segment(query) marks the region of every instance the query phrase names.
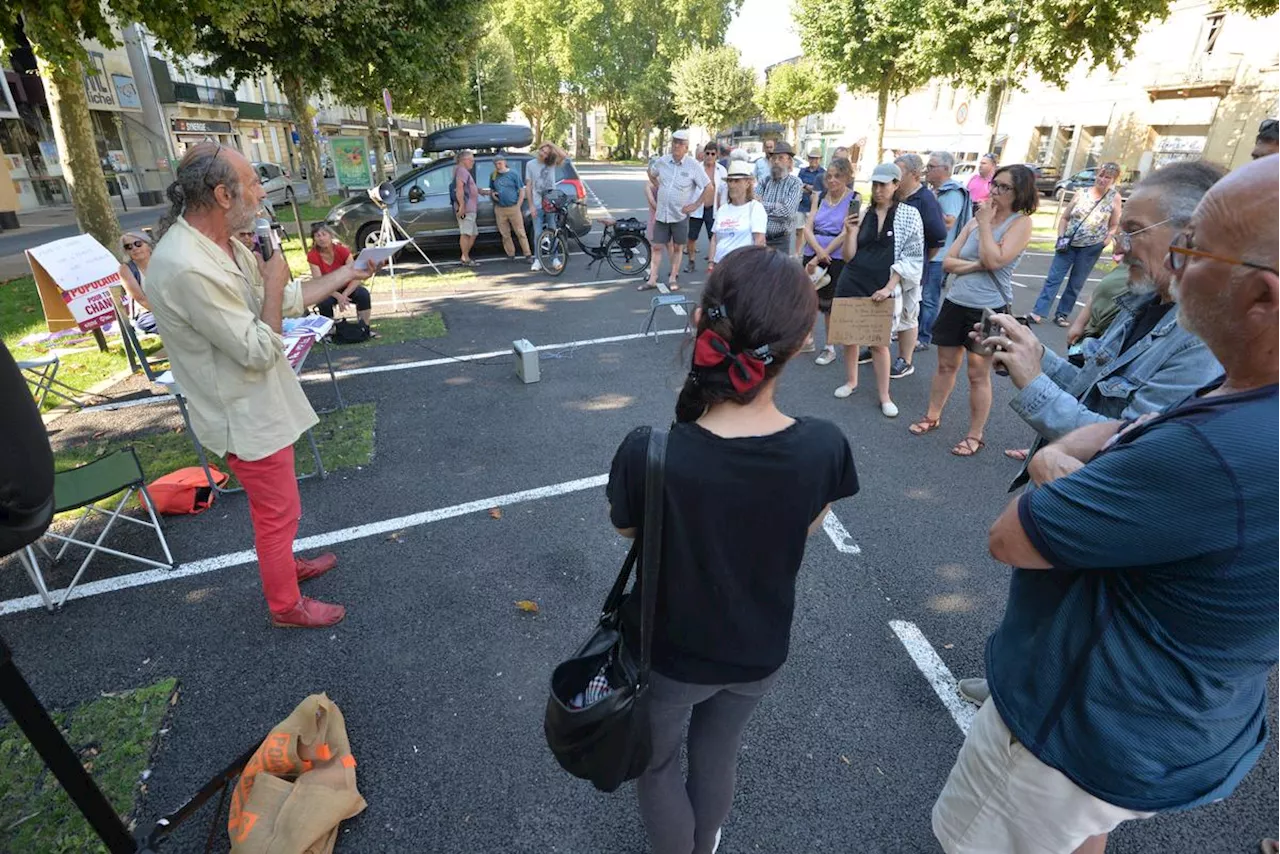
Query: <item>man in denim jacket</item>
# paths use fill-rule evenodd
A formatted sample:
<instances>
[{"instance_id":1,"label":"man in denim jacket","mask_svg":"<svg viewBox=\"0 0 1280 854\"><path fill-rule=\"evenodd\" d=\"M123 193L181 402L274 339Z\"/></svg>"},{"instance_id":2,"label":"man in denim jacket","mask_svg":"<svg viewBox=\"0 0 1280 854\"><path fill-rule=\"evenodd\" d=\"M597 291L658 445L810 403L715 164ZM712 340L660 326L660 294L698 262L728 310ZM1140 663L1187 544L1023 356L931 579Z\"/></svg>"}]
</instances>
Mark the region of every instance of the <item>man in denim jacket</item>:
<instances>
[{"instance_id":1,"label":"man in denim jacket","mask_svg":"<svg viewBox=\"0 0 1280 854\"><path fill-rule=\"evenodd\" d=\"M1177 323L1177 308L1170 290L1171 277L1163 262L1171 239L1185 226L1200 199L1224 173L1218 167L1204 162L1179 162L1157 170L1137 185L1124 210L1116 243L1129 270L1129 290L1117 300L1122 310L1102 338L1088 342L1084 365L1078 368L1040 343L1031 331L1007 315L998 318L1004 334L992 339L1002 351L994 357L997 364L1005 366L1018 392L1009 404L1038 434L1031 452L1084 425L1162 411L1218 377L1223 369L1202 341ZM1018 488L1027 482L1026 465L1010 489Z\"/></svg>"}]
</instances>

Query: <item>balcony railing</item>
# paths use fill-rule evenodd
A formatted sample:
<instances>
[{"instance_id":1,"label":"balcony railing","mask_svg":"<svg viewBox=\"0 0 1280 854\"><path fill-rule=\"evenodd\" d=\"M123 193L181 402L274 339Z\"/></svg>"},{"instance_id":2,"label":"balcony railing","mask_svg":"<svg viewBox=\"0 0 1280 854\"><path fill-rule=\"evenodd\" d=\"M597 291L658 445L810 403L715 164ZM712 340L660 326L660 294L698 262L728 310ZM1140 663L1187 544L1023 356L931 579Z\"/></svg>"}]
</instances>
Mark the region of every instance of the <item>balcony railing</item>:
<instances>
[{"instance_id":1,"label":"balcony railing","mask_svg":"<svg viewBox=\"0 0 1280 854\"><path fill-rule=\"evenodd\" d=\"M264 104L253 102L239 102L239 118L244 119L266 121L266 112Z\"/></svg>"},{"instance_id":2,"label":"balcony railing","mask_svg":"<svg viewBox=\"0 0 1280 854\"><path fill-rule=\"evenodd\" d=\"M1240 54L1233 54L1220 58L1203 58L1199 61L1162 63L1156 66L1146 87L1149 97L1153 100L1163 98L1219 96L1226 94L1234 84L1242 59Z\"/></svg>"},{"instance_id":3,"label":"balcony railing","mask_svg":"<svg viewBox=\"0 0 1280 854\"><path fill-rule=\"evenodd\" d=\"M238 100L234 91L222 88L210 87L178 81L173 82L174 100L178 102L205 104L214 106L234 108L238 106Z\"/></svg>"},{"instance_id":4,"label":"balcony railing","mask_svg":"<svg viewBox=\"0 0 1280 854\"><path fill-rule=\"evenodd\" d=\"M266 117L271 120L292 121L292 111L288 103L270 102L264 103Z\"/></svg>"}]
</instances>

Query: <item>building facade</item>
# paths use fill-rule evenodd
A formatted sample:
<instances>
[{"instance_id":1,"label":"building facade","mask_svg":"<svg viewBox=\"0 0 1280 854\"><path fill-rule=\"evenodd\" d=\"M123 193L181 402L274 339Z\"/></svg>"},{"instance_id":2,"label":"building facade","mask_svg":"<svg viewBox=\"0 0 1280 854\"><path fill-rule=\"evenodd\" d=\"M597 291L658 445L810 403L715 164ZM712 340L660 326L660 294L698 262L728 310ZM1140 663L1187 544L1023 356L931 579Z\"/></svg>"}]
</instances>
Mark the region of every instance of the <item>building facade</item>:
<instances>
[{"instance_id":1,"label":"building facade","mask_svg":"<svg viewBox=\"0 0 1280 854\"><path fill-rule=\"evenodd\" d=\"M876 129L876 99L843 92L833 113L809 117L802 126L800 146L829 152L837 145L853 146L862 176L878 162L905 151L950 150L959 161L976 159L993 147L1003 162L1028 162L1055 169L1064 176L1109 160L1142 174L1174 159L1203 158L1231 168L1248 160L1260 120L1276 116L1280 74L1275 35L1280 29L1280 14L1260 19L1219 9L1205 0L1178 0L1165 20L1152 22L1137 43L1134 56L1115 71L1078 67L1060 89L1030 76L1011 91L994 129L990 120L996 112L987 92L972 92L938 80L888 104L883 152L874 153Z\"/></svg>"}]
</instances>

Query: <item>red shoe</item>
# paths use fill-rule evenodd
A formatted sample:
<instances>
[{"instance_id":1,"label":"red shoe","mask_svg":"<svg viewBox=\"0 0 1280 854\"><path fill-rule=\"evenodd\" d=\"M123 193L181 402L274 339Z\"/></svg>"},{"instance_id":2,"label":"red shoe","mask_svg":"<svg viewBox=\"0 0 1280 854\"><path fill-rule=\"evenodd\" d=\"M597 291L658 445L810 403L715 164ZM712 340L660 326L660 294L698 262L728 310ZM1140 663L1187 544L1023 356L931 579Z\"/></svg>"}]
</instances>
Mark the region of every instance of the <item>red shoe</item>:
<instances>
[{"instance_id":1,"label":"red shoe","mask_svg":"<svg viewBox=\"0 0 1280 854\"><path fill-rule=\"evenodd\" d=\"M295 564L298 582L311 579L322 575L336 567L338 561L334 553L324 553L314 558L308 559L295 557Z\"/></svg>"},{"instance_id":2,"label":"red shoe","mask_svg":"<svg viewBox=\"0 0 1280 854\"><path fill-rule=\"evenodd\" d=\"M286 628L323 628L335 625L345 617L345 610L344 606L325 603L303 596L294 607L283 613L271 613L272 626Z\"/></svg>"}]
</instances>

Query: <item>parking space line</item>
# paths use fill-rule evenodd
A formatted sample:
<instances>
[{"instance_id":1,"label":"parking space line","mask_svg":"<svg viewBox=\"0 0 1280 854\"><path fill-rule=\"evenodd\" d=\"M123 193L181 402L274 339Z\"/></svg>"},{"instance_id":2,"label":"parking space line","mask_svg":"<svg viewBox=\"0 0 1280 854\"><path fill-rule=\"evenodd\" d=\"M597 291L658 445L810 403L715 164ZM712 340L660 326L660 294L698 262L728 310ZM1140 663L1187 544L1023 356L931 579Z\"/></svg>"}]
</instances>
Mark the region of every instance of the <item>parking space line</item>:
<instances>
[{"instance_id":1,"label":"parking space line","mask_svg":"<svg viewBox=\"0 0 1280 854\"><path fill-rule=\"evenodd\" d=\"M829 512L823 521L823 529L839 551L844 554L857 555L861 553L860 547L853 541L852 537L833 512Z\"/></svg>"},{"instance_id":2,"label":"parking space line","mask_svg":"<svg viewBox=\"0 0 1280 854\"><path fill-rule=\"evenodd\" d=\"M978 710L962 699L957 692L957 682L929 642L913 622L892 620L888 623L918 668L930 684L939 699L963 734L967 734Z\"/></svg>"},{"instance_id":3,"label":"parking space line","mask_svg":"<svg viewBox=\"0 0 1280 854\"><path fill-rule=\"evenodd\" d=\"M399 531L464 515L486 511L494 507L505 507L601 487L607 483L608 475L604 474L507 494L346 528L298 539L293 547L300 552ZM92 596L199 575L222 569L253 563L257 557L253 550L244 550L181 564L172 570L148 570L80 584L70 601ZM0 616L41 608L44 604L38 595L29 595L0 602ZM56 598L62 591L49 591Z\"/></svg>"}]
</instances>

